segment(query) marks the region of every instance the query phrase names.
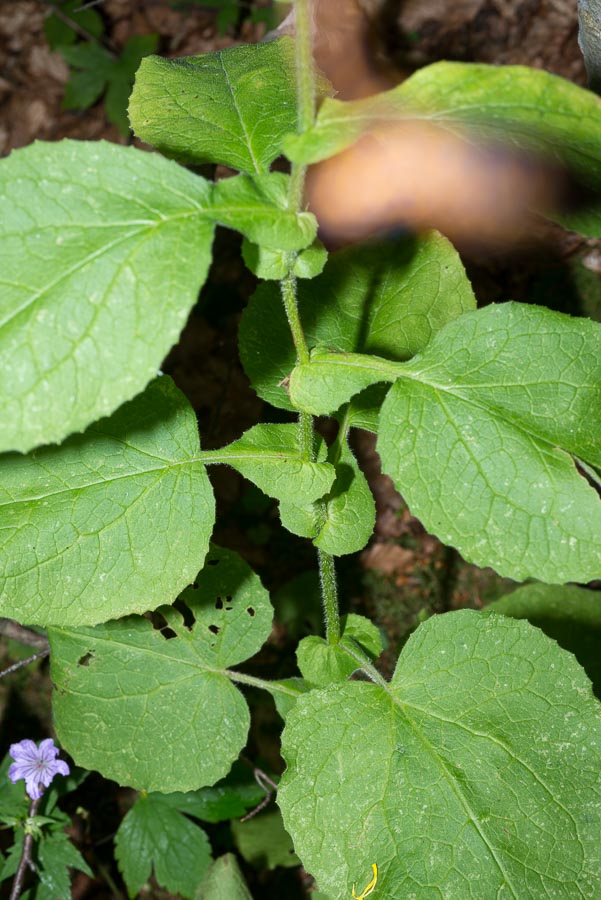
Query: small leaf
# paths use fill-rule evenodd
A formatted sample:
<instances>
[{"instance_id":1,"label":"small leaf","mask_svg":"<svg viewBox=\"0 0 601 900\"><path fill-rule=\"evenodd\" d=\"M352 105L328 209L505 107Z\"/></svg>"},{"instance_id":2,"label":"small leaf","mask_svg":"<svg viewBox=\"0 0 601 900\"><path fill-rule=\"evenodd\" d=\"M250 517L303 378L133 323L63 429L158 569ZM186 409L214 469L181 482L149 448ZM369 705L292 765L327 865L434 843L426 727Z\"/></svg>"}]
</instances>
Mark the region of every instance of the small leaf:
<instances>
[{"instance_id":1,"label":"small leaf","mask_svg":"<svg viewBox=\"0 0 601 900\"><path fill-rule=\"evenodd\" d=\"M299 250L309 246L315 238L317 226L314 216L307 212L295 213L288 208L288 190L289 176L276 172L251 178L243 174L221 180L214 185L211 202L211 214L219 224L236 229L254 243L280 250Z\"/></svg>"},{"instance_id":2,"label":"small leaf","mask_svg":"<svg viewBox=\"0 0 601 900\"><path fill-rule=\"evenodd\" d=\"M299 668L306 682L311 686L326 687L336 682L345 682L359 667L357 660L346 652L347 647L353 649L356 642L374 658L380 655L382 648L381 638L377 627L369 620L354 614L345 616L343 634L338 644L333 645L318 636L309 636L300 641L297 650L297 659Z\"/></svg>"},{"instance_id":3,"label":"small leaf","mask_svg":"<svg viewBox=\"0 0 601 900\"><path fill-rule=\"evenodd\" d=\"M393 386L384 402L380 418L378 449L383 467L423 525L445 542L457 547L468 561L495 568L498 573L521 581L531 577L554 584L572 580L587 581L601 576L601 502L598 494L578 470L570 454L596 465L601 458L601 326L532 306L511 303L484 308L442 328L423 354L404 365L406 376Z\"/></svg>"},{"instance_id":4,"label":"small leaf","mask_svg":"<svg viewBox=\"0 0 601 900\"><path fill-rule=\"evenodd\" d=\"M271 425L261 424L252 427L238 440L216 452L217 461L228 463L268 495L277 499L290 501L300 496L309 503L325 495L332 486L335 475L334 467L325 462L309 462L300 456L298 426L294 424Z\"/></svg>"},{"instance_id":5,"label":"small leaf","mask_svg":"<svg viewBox=\"0 0 601 900\"><path fill-rule=\"evenodd\" d=\"M195 896L195 900L253 900L234 854L228 853L219 858L212 864L205 877L199 890Z\"/></svg>"},{"instance_id":6,"label":"small leaf","mask_svg":"<svg viewBox=\"0 0 601 900\"><path fill-rule=\"evenodd\" d=\"M105 89L114 61L110 53L101 45L93 43L80 43L73 46L62 47L59 51L69 66L81 70L70 73L70 77L65 89L62 105L64 109L87 109L97 101Z\"/></svg>"},{"instance_id":7,"label":"small leaf","mask_svg":"<svg viewBox=\"0 0 601 900\"><path fill-rule=\"evenodd\" d=\"M209 268L214 222L208 214L212 185L159 156L103 142L63 141L55 144L36 143L0 161L0 193L2 197L3 223L0 245L0 404L3 410L0 450L28 450L37 445L59 441L111 412L145 387L180 334Z\"/></svg>"},{"instance_id":8,"label":"small leaf","mask_svg":"<svg viewBox=\"0 0 601 900\"><path fill-rule=\"evenodd\" d=\"M337 456L335 466L336 478L328 494L322 499L318 509L312 505L300 490L280 503L280 515L284 526L293 533L312 538L315 546L332 556L340 556L356 552L364 548L372 535L375 523L375 502L369 485L345 439Z\"/></svg>"},{"instance_id":9,"label":"small leaf","mask_svg":"<svg viewBox=\"0 0 601 900\"><path fill-rule=\"evenodd\" d=\"M283 825L281 815L278 809L274 809L243 822L232 820L231 827L235 843L243 858L257 869L273 869L278 866L289 867L299 866L300 861L294 852L292 842Z\"/></svg>"},{"instance_id":10,"label":"small leaf","mask_svg":"<svg viewBox=\"0 0 601 900\"><path fill-rule=\"evenodd\" d=\"M475 299L459 257L450 243L439 234L432 233L419 239L400 238L383 243L345 249L331 254L322 274L309 283L298 285L299 312L309 349L321 345L331 350L377 353L398 361L406 359L425 347L433 333L445 323L464 312L475 308ZM276 407L294 409L281 383L291 372L296 362L296 356L279 291L274 285L262 285L255 293L243 315L240 328L240 353L245 370L259 396ZM265 355L264 346L269 346L270 353Z\"/></svg>"},{"instance_id":11,"label":"small leaf","mask_svg":"<svg viewBox=\"0 0 601 900\"><path fill-rule=\"evenodd\" d=\"M246 239L242 243L242 254L246 265L259 279L281 281L287 273L289 264L286 252L281 250L275 250L253 244ZM328 257L327 251L320 241L316 240L313 244L297 254L293 266L294 274L300 279L312 279L322 272Z\"/></svg>"},{"instance_id":12,"label":"small leaf","mask_svg":"<svg viewBox=\"0 0 601 900\"><path fill-rule=\"evenodd\" d=\"M376 516L375 502L369 485L346 441L343 441L340 456L336 464L336 478L330 492L322 502L323 517L320 521L319 528L314 540L314 545L324 552L335 556L339 556L357 552L365 547L373 532Z\"/></svg>"},{"instance_id":13,"label":"small leaf","mask_svg":"<svg viewBox=\"0 0 601 900\"><path fill-rule=\"evenodd\" d=\"M404 371L402 365L378 357L351 353L333 353L319 346L311 352L310 362L296 366L290 375L288 388L290 397L296 408L315 415L333 414L343 405L365 389L381 382L395 382Z\"/></svg>"},{"instance_id":14,"label":"small leaf","mask_svg":"<svg viewBox=\"0 0 601 900\"><path fill-rule=\"evenodd\" d=\"M43 448L27 456L9 453L1 457L2 483L0 490L1 552L4 577L0 597L1 612L23 623L69 625L92 624L132 612L144 612L174 598L194 577L207 552L215 516L212 490L200 455L196 417L188 402L166 375L153 381L142 395L120 408L113 416L99 422L55 448Z\"/></svg>"},{"instance_id":15,"label":"small leaf","mask_svg":"<svg viewBox=\"0 0 601 900\"><path fill-rule=\"evenodd\" d=\"M212 784L224 777L247 740L250 713L242 694L232 684L226 668L243 661L258 651L270 632L272 612L267 593L252 570L234 552L213 548L195 585L181 595L194 622L191 626L175 608L161 607L169 632L155 630L145 617L129 617L90 629L51 628L48 632L52 652L51 661L52 681L56 688L53 706L57 736L79 766L98 770L106 777L145 791L188 791Z\"/></svg>"},{"instance_id":16,"label":"small leaf","mask_svg":"<svg viewBox=\"0 0 601 900\"><path fill-rule=\"evenodd\" d=\"M151 794L138 798L121 823L115 838L115 854L130 897L135 897L149 878L153 869L158 884L171 892L189 898L193 897L211 862L211 850L207 835L203 830L171 807L160 794Z\"/></svg>"},{"instance_id":17,"label":"small leaf","mask_svg":"<svg viewBox=\"0 0 601 900\"><path fill-rule=\"evenodd\" d=\"M596 697L601 697L601 658L599 652L601 637L601 608L599 593L574 586L564 586L537 584L528 584L492 603L483 610L483 614L496 613L519 619L525 619L542 630L547 636L556 640L561 647L573 653L591 680Z\"/></svg>"},{"instance_id":18,"label":"small leaf","mask_svg":"<svg viewBox=\"0 0 601 900\"><path fill-rule=\"evenodd\" d=\"M220 163L249 174L265 173L280 154L283 135L296 128L296 92L294 72L294 49L292 39L286 38L260 44L250 44L206 54L176 59L148 58L143 61L137 75L129 110L132 127L136 135L163 153L193 164Z\"/></svg>"},{"instance_id":19,"label":"small leaf","mask_svg":"<svg viewBox=\"0 0 601 900\"><path fill-rule=\"evenodd\" d=\"M301 696L287 717L282 750L287 766L277 794L285 823L305 868L314 875L321 889L332 897L349 897L353 883L362 888L371 876L373 862L378 866L377 897L396 898L428 894L450 897L594 896L601 872L598 849L601 801L601 714L588 680L572 656L526 623L464 610L431 618L412 635L405 646L390 685L351 681Z\"/></svg>"}]
</instances>

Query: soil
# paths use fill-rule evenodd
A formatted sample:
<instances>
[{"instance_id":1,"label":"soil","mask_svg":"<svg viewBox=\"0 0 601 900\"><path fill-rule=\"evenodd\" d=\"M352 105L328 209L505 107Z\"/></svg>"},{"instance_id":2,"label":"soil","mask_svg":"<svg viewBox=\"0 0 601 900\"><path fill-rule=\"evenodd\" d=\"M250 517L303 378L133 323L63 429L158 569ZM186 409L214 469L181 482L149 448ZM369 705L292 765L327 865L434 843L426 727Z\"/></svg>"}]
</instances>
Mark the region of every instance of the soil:
<instances>
[{"instance_id":1,"label":"soil","mask_svg":"<svg viewBox=\"0 0 601 900\"><path fill-rule=\"evenodd\" d=\"M396 83L416 68L441 58L543 68L583 85L587 82L577 42L576 3L572 0L424 0L357 0L357 8L349 6L348 31L341 35L321 34L319 39L348 57L352 45L380 85ZM468 606L478 608L513 587L510 582L471 566L424 531L380 469L371 435L356 433L354 449L374 491L378 510L374 538L357 559L341 563L341 593L346 609L369 615L384 631L389 645L381 666L389 674L403 642L422 619L433 613ZM237 361L236 342L240 312L255 283L241 263L237 239L224 233L219 235L211 278L183 334L164 366L196 407L204 447L222 446L258 420L273 420L274 412L257 399ZM43 24L55 5L44 0L0 0L0 156L38 139L55 141L65 137L130 143L107 119L102 100L86 111L67 111L61 107L70 70L60 54L49 49ZM467 268L481 302L508 298L544 302L552 307L601 318L601 245L557 230L538 252L466 258ZM250 22L243 9L236 24L220 35L217 26L218 0L212 6L163 0L95 0L103 22L102 46L117 54L132 35L158 34L160 55L173 56L197 54L263 38L266 26ZM283 537L275 509L229 469L211 474L218 500L217 542L241 551L275 591L289 578L315 566L309 543ZM48 703L40 698L41 685L48 685L47 665L36 663L34 676L1 684L0 707L7 743L25 736L45 737L50 727ZM130 799L128 793L102 787L94 775L81 806L90 809L99 790L106 799L93 824L80 815L74 819L74 836L94 869L118 875L111 867L110 836ZM94 881L78 874L73 897L83 898L116 896L103 875ZM285 885L263 882L261 896L305 896L296 875L288 874ZM286 648L286 630L281 628L257 665L282 665L280 651ZM367 88L340 82L341 96L360 95ZM7 643L2 656L6 663L19 655L15 645ZM266 742L255 733L254 746L264 752ZM329 75L337 75L334 50ZM146 896L168 896L154 887Z\"/></svg>"}]
</instances>

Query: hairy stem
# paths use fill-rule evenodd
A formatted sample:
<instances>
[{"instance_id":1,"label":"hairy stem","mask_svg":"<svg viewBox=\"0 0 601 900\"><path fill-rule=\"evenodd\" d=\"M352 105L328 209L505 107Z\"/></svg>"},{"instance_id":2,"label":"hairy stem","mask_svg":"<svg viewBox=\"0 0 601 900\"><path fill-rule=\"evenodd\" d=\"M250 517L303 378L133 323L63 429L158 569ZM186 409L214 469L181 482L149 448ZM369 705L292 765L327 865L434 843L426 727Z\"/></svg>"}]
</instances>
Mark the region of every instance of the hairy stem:
<instances>
[{"instance_id":1,"label":"hairy stem","mask_svg":"<svg viewBox=\"0 0 601 900\"><path fill-rule=\"evenodd\" d=\"M279 693L296 698L301 692L278 682L266 681L266 680L232 670L227 669L220 672L224 674L234 682L244 684L264 690L272 694Z\"/></svg>"},{"instance_id":2,"label":"hairy stem","mask_svg":"<svg viewBox=\"0 0 601 900\"><path fill-rule=\"evenodd\" d=\"M336 577L334 559L331 555L319 550L318 557L326 633L326 640L331 644L336 644L340 641L341 631Z\"/></svg>"},{"instance_id":3,"label":"hairy stem","mask_svg":"<svg viewBox=\"0 0 601 900\"><path fill-rule=\"evenodd\" d=\"M301 364L309 362L309 354L304 333L299 316L297 298L297 282L296 277L293 273L292 268L294 264L294 258L289 261L290 267L289 272L280 283L281 287L281 293L293 340L297 355L297 362Z\"/></svg>"}]
</instances>

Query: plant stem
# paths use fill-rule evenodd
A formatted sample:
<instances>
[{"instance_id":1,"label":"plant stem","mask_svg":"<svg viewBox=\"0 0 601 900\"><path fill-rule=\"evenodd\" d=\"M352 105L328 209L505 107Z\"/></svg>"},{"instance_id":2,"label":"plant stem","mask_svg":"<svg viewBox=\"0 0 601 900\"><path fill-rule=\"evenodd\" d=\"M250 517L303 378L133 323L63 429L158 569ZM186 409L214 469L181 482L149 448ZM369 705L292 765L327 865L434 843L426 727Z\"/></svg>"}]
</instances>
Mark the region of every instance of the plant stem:
<instances>
[{"instance_id":1,"label":"plant stem","mask_svg":"<svg viewBox=\"0 0 601 900\"><path fill-rule=\"evenodd\" d=\"M293 274L292 267L295 263L293 258L289 260L290 268L288 273L280 283L282 297L291 332L297 355L297 362L301 364L309 362L309 353L301 323L298 310L297 295L297 283L296 276ZM290 258L295 255L289 254Z\"/></svg>"},{"instance_id":2,"label":"plant stem","mask_svg":"<svg viewBox=\"0 0 601 900\"><path fill-rule=\"evenodd\" d=\"M296 0L295 5L296 27L296 71L298 114L298 132L301 133L311 128L314 122L316 93L315 84L315 74L312 47L312 0Z\"/></svg>"},{"instance_id":3,"label":"plant stem","mask_svg":"<svg viewBox=\"0 0 601 900\"><path fill-rule=\"evenodd\" d=\"M232 670L221 670L220 674L224 674L234 682L245 684L267 691L272 694L279 693L296 698L300 695L300 691L281 684L277 681L273 682L264 680L259 678Z\"/></svg>"},{"instance_id":4,"label":"plant stem","mask_svg":"<svg viewBox=\"0 0 601 900\"><path fill-rule=\"evenodd\" d=\"M16 900L20 895L26 870L30 862L33 843L33 834L29 832L25 832L21 857L17 871L15 875L9 900ZM33 818L36 814L42 797L32 801L29 811L29 818Z\"/></svg>"},{"instance_id":5,"label":"plant stem","mask_svg":"<svg viewBox=\"0 0 601 900\"><path fill-rule=\"evenodd\" d=\"M300 134L314 126L316 93L312 45L312 0L295 0L296 41L297 132ZM288 271L281 283L281 293L297 356L297 364L309 363L309 353L298 310L297 293L297 280L294 270L296 253L289 253L287 257ZM329 554L318 551L318 557L327 641L335 645L340 639L340 621L334 560ZM293 164L291 168L288 202L289 209L298 213L302 207L306 167ZM310 460L314 459L314 429L312 416L301 412L299 416L299 445L302 458ZM324 518L324 506L316 504L317 518Z\"/></svg>"},{"instance_id":6,"label":"plant stem","mask_svg":"<svg viewBox=\"0 0 601 900\"><path fill-rule=\"evenodd\" d=\"M50 654L49 648L42 650L25 659L18 661L0 672L0 679L18 670L23 667L28 665L39 659L46 657Z\"/></svg>"},{"instance_id":7,"label":"plant stem","mask_svg":"<svg viewBox=\"0 0 601 900\"><path fill-rule=\"evenodd\" d=\"M336 644L340 641L341 631L334 557L318 549L318 557L323 603L326 632L326 640L331 644Z\"/></svg>"}]
</instances>

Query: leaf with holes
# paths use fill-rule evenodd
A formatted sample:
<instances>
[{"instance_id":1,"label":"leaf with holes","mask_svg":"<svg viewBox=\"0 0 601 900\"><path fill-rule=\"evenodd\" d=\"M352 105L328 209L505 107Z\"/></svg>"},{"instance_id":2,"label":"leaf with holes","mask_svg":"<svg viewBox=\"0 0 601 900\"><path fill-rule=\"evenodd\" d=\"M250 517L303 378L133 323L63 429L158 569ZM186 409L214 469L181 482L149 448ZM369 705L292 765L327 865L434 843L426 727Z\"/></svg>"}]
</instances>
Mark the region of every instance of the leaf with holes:
<instances>
[{"instance_id":1,"label":"leaf with holes","mask_svg":"<svg viewBox=\"0 0 601 900\"><path fill-rule=\"evenodd\" d=\"M58 447L44 447L26 456L14 453L0 457L0 554L3 576L0 594L0 612L23 623L67 625L93 624L133 612L143 612L173 599L193 579L207 552L215 515L213 494L204 465L198 457L200 451L195 413L184 396L166 375L152 381L144 393L120 408L114 415L91 426L84 434L71 437Z\"/></svg>"},{"instance_id":2,"label":"leaf with holes","mask_svg":"<svg viewBox=\"0 0 601 900\"><path fill-rule=\"evenodd\" d=\"M390 684L343 683L302 695L287 716L282 750L287 766L277 794L284 821L305 868L314 875L322 891L332 897L349 897L353 883L360 888L370 880L374 862L378 867L377 896L384 899L435 895L456 898L594 896L601 874L598 837L601 820L601 714L587 678L572 656L526 622L462 611L431 618L412 635L405 646Z\"/></svg>"},{"instance_id":3,"label":"leaf with holes","mask_svg":"<svg viewBox=\"0 0 601 900\"><path fill-rule=\"evenodd\" d=\"M249 174L265 173L280 154L283 136L296 128L296 92L294 72L294 47L291 38L284 38L262 44L248 44L211 53L175 59L165 59L154 56L144 59L138 71L129 107L130 120L135 134L161 152L190 164L215 163L222 164Z\"/></svg>"},{"instance_id":4,"label":"leaf with holes","mask_svg":"<svg viewBox=\"0 0 601 900\"><path fill-rule=\"evenodd\" d=\"M145 791L192 791L224 777L246 742L250 712L241 693L232 683L228 669L255 654L271 632L272 610L268 594L247 564L233 552L213 547L194 586L183 592L179 608L160 608L166 624L160 631L144 617L129 617L90 629L51 628L48 632L51 648L51 673L55 690L53 707L57 735L78 766L100 771L106 777Z\"/></svg>"},{"instance_id":5,"label":"leaf with holes","mask_svg":"<svg viewBox=\"0 0 601 900\"><path fill-rule=\"evenodd\" d=\"M426 346L432 334L444 324L462 313L475 308L475 299L458 254L444 237L435 232L416 239L400 238L383 243L345 249L331 254L322 274L310 282L298 284L299 311L309 348L323 345L331 350L377 353L395 360L406 360ZM239 339L242 363L256 392L275 407L294 409L282 382L294 368L296 355L278 288L274 285L262 285L253 296L242 317Z\"/></svg>"}]
</instances>

